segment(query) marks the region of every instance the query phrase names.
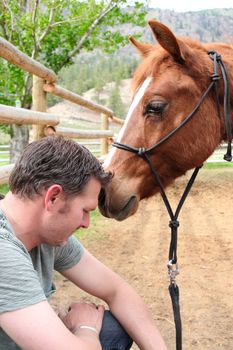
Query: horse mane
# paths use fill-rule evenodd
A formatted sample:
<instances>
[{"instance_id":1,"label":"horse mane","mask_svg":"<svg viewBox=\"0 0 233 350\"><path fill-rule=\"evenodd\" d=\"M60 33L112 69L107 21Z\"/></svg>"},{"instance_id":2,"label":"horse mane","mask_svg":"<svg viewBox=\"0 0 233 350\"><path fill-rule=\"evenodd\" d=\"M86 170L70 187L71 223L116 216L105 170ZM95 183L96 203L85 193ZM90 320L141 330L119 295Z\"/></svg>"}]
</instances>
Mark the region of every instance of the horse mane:
<instances>
[{"instance_id":1,"label":"horse mane","mask_svg":"<svg viewBox=\"0 0 233 350\"><path fill-rule=\"evenodd\" d=\"M162 64L166 64L168 66L179 66L179 64L175 63L173 59L167 51L162 48L159 44L154 45L154 49L150 51L148 55L144 58L142 62L135 71L133 79L133 91L137 90L137 89L148 76L156 76L157 67L161 67ZM198 50L204 51L204 47L197 41L193 39L184 37L180 37L181 41L186 43L189 46Z\"/></svg>"}]
</instances>

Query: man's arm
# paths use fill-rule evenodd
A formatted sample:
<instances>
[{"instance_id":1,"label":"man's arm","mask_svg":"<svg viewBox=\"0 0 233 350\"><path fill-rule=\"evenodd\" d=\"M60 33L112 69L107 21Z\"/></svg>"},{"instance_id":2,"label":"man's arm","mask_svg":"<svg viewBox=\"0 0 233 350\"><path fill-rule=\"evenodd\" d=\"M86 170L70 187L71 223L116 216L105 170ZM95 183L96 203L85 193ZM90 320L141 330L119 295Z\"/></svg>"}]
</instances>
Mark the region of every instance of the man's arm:
<instances>
[{"instance_id":1,"label":"man's arm","mask_svg":"<svg viewBox=\"0 0 233 350\"><path fill-rule=\"evenodd\" d=\"M109 306L111 311L118 320L137 344L141 350L168 350L161 336L156 327L152 316L143 301L132 287L119 276L100 262L88 252L85 250L81 259L80 262L71 268L62 272L63 275L74 283L79 287L89 293L105 301Z\"/></svg>"},{"instance_id":2,"label":"man's arm","mask_svg":"<svg viewBox=\"0 0 233 350\"><path fill-rule=\"evenodd\" d=\"M69 314L67 321L70 326L70 328L74 330L75 335L71 333L55 313L47 301L44 301L28 307L14 311L7 312L0 314L0 326L23 350L67 350L101 350L98 334L102 324L103 312L103 308L96 309L93 305L83 304L75 308L77 313ZM98 331L96 332L87 328L79 328L79 324L85 324L88 326L92 326Z\"/></svg>"}]
</instances>

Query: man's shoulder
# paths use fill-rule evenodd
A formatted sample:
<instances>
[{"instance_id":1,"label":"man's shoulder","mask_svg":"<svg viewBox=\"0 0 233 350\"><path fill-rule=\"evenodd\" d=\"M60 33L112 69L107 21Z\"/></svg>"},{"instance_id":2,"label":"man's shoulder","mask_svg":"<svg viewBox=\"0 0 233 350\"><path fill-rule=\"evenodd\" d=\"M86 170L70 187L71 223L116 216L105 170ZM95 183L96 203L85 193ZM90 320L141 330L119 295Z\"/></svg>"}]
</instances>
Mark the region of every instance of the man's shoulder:
<instances>
[{"instance_id":1,"label":"man's shoulder","mask_svg":"<svg viewBox=\"0 0 233 350\"><path fill-rule=\"evenodd\" d=\"M60 271L71 268L72 267L77 263L79 262L83 253L84 249L81 243L73 236L71 236L65 245L60 247L56 247L55 256L55 262L54 266L55 270Z\"/></svg>"},{"instance_id":2,"label":"man's shoulder","mask_svg":"<svg viewBox=\"0 0 233 350\"><path fill-rule=\"evenodd\" d=\"M4 214L0 211L0 260L1 268L6 268L9 264L10 263L15 262L16 266L19 266L23 261L30 264L30 260L31 260L28 252L26 248L22 242L16 237L9 223Z\"/></svg>"},{"instance_id":3,"label":"man's shoulder","mask_svg":"<svg viewBox=\"0 0 233 350\"><path fill-rule=\"evenodd\" d=\"M4 240L7 240L13 242L13 241L17 241L17 239L10 224L2 210L0 208L0 238Z\"/></svg>"},{"instance_id":4,"label":"man's shoulder","mask_svg":"<svg viewBox=\"0 0 233 350\"><path fill-rule=\"evenodd\" d=\"M12 249L12 251L18 251L24 254L28 255L28 254L27 250L23 244L14 234L9 228L0 226L0 249L1 251L5 249L10 250L8 249ZM1 220L0 223L1 225Z\"/></svg>"}]
</instances>

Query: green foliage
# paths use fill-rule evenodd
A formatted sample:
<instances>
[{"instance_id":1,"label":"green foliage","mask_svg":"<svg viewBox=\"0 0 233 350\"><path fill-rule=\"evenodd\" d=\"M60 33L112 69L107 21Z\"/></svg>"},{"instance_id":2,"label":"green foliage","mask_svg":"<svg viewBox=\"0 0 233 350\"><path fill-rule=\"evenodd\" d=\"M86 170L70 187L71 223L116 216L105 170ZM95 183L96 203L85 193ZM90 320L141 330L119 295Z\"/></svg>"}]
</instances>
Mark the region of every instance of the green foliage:
<instances>
[{"instance_id":1,"label":"green foliage","mask_svg":"<svg viewBox=\"0 0 233 350\"><path fill-rule=\"evenodd\" d=\"M59 79L64 87L70 90L80 94L94 87L98 95L101 91L106 84L114 81L118 84L123 79L131 78L134 71L138 64L138 59L128 53L124 53L119 54L119 52L108 55L102 53L98 51L94 54L82 54L76 57L74 65L62 69L59 75Z\"/></svg>"},{"instance_id":2,"label":"green foliage","mask_svg":"<svg viewBox=\"0 0 233 350\"><path fill-rule=\"evenodd\" d=\"M12 106L15 106L16 102L16 101L22 94L23 89L24 85L24 74L22 70L0 58L0 103Z\"/></svg>"},{"instance_id":3,"label":"green foliage","mask_svg":"<svg viewBox=\"0 0 233 350\"><path fill-rule=\"evenodd\" d=\"M122 118L125 116L125 111L123 103L120 95L119 86L117 83L115 83L113 89L112 89L110 94L108 103L109 107L114 113L116 115Z\"/></svg>"},{"instance_id":4,"label":"green foliage","mask_svg":"<svg viewBox=\"0 0 233 350\"><path fill-rule=\"evenodd\" d=\"M126 43L128 33L124 34L120 28L127 23L132 23L138 26L145 25L145 12L141 6L147 3L144 0L142 4L135 1L125 0L103 0L99 1L95 0L46 0L36 1L26 0L22 1L14 0L4 0L0 5L0 35L6 39L29 56L37 60L53 70L57 73L64 67L74 63L74 59L81 50L90 51L98 48L107 52L113 52ZM0 103L11 105L15 105L16 98L19 98L23 107L30 107L31 99L31 81L25 72L20 69L0 59Z\"/></svg>"},{"instance_id":5,"label":"green foliage","mask_svg":"<svg viewBox=\"0 0 233 350\"><path fill-rule=\"evenodd\" d=\"M1 124L0 125L0 132L2 132L2 133L10 135L12 131L11 125Z\"/></svg>"}]
</instances>

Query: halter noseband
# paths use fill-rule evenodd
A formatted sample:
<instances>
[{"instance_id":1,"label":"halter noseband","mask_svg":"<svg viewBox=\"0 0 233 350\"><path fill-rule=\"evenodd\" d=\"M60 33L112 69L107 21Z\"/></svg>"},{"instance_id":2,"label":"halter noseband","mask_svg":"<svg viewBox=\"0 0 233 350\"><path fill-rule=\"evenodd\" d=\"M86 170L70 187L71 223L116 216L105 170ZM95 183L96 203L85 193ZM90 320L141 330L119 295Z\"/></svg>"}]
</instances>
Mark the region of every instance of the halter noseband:
<instances>
[{"instance_id":1,"label":"halter noseband","mask_svg":"<svg viewBox=\"0 0 233 350\"><path fill-rule=\"evenodd\" d=\"M200 167L196 168L187 184L175 211L174 213L172 209L161 180L149 156L153 151L169 139L185 125L189 122L199 109L208 94L213 87L215 90L216 101L219 118L220 116L220 107L218 91L218 83L220 79L219 70L219 65L221 70L224 83L224 120L227 138L228 142L227 151L223 159L227 161L232 161L232 134L230 108L230 95L229 80L226 68L219 54L214 51L207 52L214 63L214 72L211 77L211 82L201 97L196 106L188 116L184 119L182 123L170 132L159 141L150 147L148 148L140 147L138 148L117 142L114 142L112 146L135 154L143 158L148 164L153 174L160 189L160 192L170 218L169 226L171 229L171 237L168 262L167 264L170 281L169 290L171 297L173 309L176 332L176 350L182 350L182 328L180 315L179 298L179 289L176 283L176 276L179 272L177 261L177 239L179 223L178 218L181 209L185 201L199 171Z\"/></svg>"}]
</instances>

